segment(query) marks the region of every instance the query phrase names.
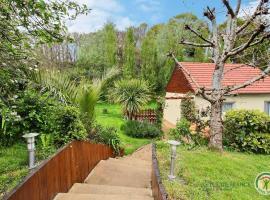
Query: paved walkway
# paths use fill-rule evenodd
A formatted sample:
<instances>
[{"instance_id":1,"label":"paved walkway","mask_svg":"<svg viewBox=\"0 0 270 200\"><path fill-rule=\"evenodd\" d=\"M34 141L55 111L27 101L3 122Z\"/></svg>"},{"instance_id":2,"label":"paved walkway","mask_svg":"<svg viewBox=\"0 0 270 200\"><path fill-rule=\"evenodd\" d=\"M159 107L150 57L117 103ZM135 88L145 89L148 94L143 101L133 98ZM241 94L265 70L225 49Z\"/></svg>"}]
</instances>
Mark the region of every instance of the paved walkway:
<instances>
[{"instance_id":1,"label":"paved walkway","mask_svg":"<svg viewBox=\"0 0 270 200\"><path fill-rule=\"evenodd\" d=\"M151 180L152 152L151 145L147 145L134 152L132 155L119 158L104 160L100 161L98 164L91 172L85 180L84 183L75 183L69 191L68 193L59 193L55 198L55 200L153 200L151 186Z\"/></svg>"}]
</instances>

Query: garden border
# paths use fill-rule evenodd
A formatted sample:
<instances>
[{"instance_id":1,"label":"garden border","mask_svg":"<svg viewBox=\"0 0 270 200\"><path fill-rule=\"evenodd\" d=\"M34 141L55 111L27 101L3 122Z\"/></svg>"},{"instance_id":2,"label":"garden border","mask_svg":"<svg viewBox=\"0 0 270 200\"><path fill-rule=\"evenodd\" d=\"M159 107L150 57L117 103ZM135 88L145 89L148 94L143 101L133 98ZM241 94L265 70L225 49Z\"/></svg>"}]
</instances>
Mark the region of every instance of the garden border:
<instances>
[{"instance_id":1,"label":"garden border","mask_svg":"<svg viewBox=\"0 0 270 200\"><path fill-rule=\"evenodd\" d=\"M160 176L160 172L159 168L158 163L156 152L156 146L153 142L152 147L152 180L151 185L152 183L152 189L154 200L168 200L168 195L163 184Z\"/></svg>"},{"instance_id":2,"label":"garden border","mask_svg":"<svg viewBox=\"0 0 270 200\"><path fill-rule=\"evenodd\" d=\"M23 179L21 183L16 186L13 190L4 196L3 200L50 200L54 198L57 193L66 192L69 190L74 183L84 182L83 181L97 164L100 160L104 160L115 156L114 152L112 148L106 145L102 144L95 144L90 142L84 141L73 141L57 151L53 156L44 161L38 166L34 169Z\"/></svg>"}]
</instances>

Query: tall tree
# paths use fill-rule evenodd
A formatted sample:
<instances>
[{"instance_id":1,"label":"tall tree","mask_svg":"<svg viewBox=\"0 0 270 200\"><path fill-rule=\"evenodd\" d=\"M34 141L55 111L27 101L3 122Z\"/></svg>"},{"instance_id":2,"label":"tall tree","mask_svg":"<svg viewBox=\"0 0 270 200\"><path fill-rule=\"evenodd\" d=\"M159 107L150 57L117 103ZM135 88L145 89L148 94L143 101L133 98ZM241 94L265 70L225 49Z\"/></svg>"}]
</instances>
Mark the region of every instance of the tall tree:
<instances>
[{"instance_id":1,"label":"tall tree","mask_svg":"<svg viewBox=\"0 0 270 200\"><path fill-rule=\"evenodd\" d=\"M213 148L221 150L223 149L222 138L223 134L222 115L222 104L225 95L229 95L234 91L248 86L266 77L270 71L270 60L264 71L260 74L252 79L242 83L242 84L225 87L222 86L222 82L225 74L224 67L225 63L230 61L231 58L244 52L252 47L265 42L266 40L270 38L270 33L269 28L270 24L269 21L265 20L265 16L269 15L269 0L259 0L258 5L255 10L243 24L239 25L237 22L241 6L241 0L237 0L237 4L235 9L233 8L228 0L220 0L227 10L226 23L226 29L222 30L217 24L215 9L210 9L208 6L204 13L204 15L211 21L211 38L206 38L200 31L195 29L190 25L186 24L185 29L202 41L200 42L189 41L185 38L182 38L180 44L187 45L192 47L209 48L212 50L212 61L216 64L212 78L212 86L210 89L202 87L193 81L198 89L196 93L200 95L211 104L211 110L210 123L211 133L209 146ZM243 38L250 30L252 32L248 38ZM242 38L241 44L237 44L237 39ZM177 59L172 52L170 54L177 62Z\"/></svg>"},{"instance_id":2,"label":"tall tree","mask_svg":"<svg viewBox=\"0 0 270 200\"><path fill-rule=\"evenodd\" d=\"M124 76L128 78L133 77L136 75L136 62L135 57L136 51L136 47L134 35L133 28L131 27L127 29L124 41L123 60L123 72Z\"/></svg>"},{"instance_id":3,"label":"tall tree","mask_svg":"<svg viewBox=\"0 0 270 200\"><path fill-rule=\"evenodd\" d=\"M89 76L93 77L91 76L97 77L101 76L104 71L107 67L105 57L105 44L103 35L104 35L102 30L99 31L94 33L91 33L82 35L81 39L80 40L78 58L77 65L81 67L83 67L89 72Z\"/></svg>"},{"instance_id":4,"label":"tall tree","mask_svg":"<svg viewBox=\"0 0 270 200\"><path fill-rule=\"evenodd\" d=\"M117 49L117 36L114 24L112 23L107 23L104 28L103 30L105 47L105 53L104 51L105 60L107 64L108 67L112 67L116 65L116 61L117 61L116 57Z\"/></svg>"},{"instance_id":5,"label":"tall tree","mask_svg":"<svg viewBox=\"0 0 270 200\"><path fill-rule=\"evenodd\" d=\"M161 88L160 87L159 80L162 79L160 71L163 66L159 64L159 60L157 56L157 44L156 39L154 33L150 31L144 39L143 38L141 49L141 69L140 73L141 77L145 80L149 82L153 90L157 92L161 90L163 89Z\"/></svg>"}]
</instances>

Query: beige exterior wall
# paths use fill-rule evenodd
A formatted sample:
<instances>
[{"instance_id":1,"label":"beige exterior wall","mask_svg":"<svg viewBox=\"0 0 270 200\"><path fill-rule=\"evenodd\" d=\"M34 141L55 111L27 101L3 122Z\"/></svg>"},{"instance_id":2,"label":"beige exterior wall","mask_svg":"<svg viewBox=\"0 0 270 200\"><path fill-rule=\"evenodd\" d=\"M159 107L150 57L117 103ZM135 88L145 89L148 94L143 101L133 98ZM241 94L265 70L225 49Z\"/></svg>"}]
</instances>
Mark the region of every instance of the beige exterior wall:
<instances>
[{"instance_id":1,"label":"beige exterior wall","mask_svg":"<svg viewBox=\"0 0 270 200\"><path fill-rule=\"evenodd\" d=\"M181 112L180 107L181 103L181 99L166 99L165 103L164 114L164 119L168 121L173 124L176 124L177 122L181 117ZM166 93L166 97L182 97L186 94L172 93Z\"/></svg>"},{"instance_id":2,"label":"beige exterior wall","mask_svg":"<svg viewBox=\"0 0 270 200\"><path fill-rule=\"evenodd\" d=\"M243 94L236 96L234 96L226 97L226 100L223 102L233 102L233 109L256 109L264 112L265 106L265 102L270 102L270 93L268 94ZM210 106L209 102L198 96L195 97L195 102L198 109L207 108L205 107Z\"/></svg>"},{"instance_id":3,"label":"beige exterior wall","mask_svg":"<svg viewBox=\"0 0 270 200\"><path fill-rule=\"evenodd\" d=\"M233 102L233 109L256 109L264 112L265 110L265 102L270 102L270 93L268 94L244 94L236 96L226 97L225 103L226 102ZM179 119L181 118L180 114L181 110L180 111L181 100L179 99L167 99L165 103L164 115L164 119L174 124L176 124ZM198 96L195 97L195 102L197 109L201 110L207 108L207 106L210 106L209 102ZM171 97L184 96L184 94L170 93L166 93L166 97Z\"/></svg>"}]
</instances>

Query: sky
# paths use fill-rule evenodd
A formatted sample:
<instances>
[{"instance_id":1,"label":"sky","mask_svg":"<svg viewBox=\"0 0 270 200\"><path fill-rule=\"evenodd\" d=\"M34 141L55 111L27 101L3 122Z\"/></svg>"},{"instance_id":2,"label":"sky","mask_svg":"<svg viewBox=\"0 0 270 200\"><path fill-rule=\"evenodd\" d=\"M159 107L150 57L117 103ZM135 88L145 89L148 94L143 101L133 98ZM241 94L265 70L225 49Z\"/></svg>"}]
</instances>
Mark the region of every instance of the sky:
<instances>
[{"instance_id":1,"label":"sky","mask_svg":"<svg viewBox=\"0 0 270 200\"><path fill-rule=\"evenodd\" d=\"M146 23L151 26L160 23L165 23L174 16L181 13L190 12L203 19L203 11L207 6L216 8L218 22L224 21L226 13L225 9L220 0L75 0L80 4L85 4L92 9L88 15L79 16L76 20L68 23L69 32L78 32L83 33L94 32L101 29L106 22L113 22L119 30L124 30L128 27L133 26L137 26L142 23ZM248 11L256 5L257 0L242 0L241 15L246 15ZM236 4L236 0L229 0L234 7Z\"/></svg>"}]
</instances>

